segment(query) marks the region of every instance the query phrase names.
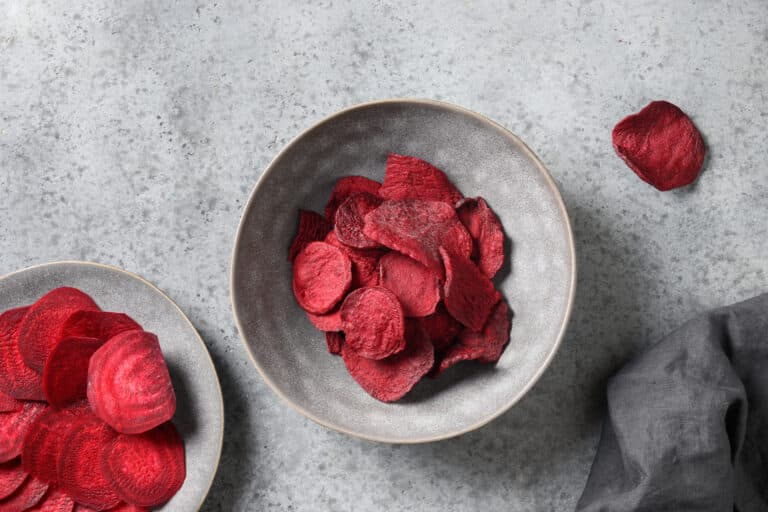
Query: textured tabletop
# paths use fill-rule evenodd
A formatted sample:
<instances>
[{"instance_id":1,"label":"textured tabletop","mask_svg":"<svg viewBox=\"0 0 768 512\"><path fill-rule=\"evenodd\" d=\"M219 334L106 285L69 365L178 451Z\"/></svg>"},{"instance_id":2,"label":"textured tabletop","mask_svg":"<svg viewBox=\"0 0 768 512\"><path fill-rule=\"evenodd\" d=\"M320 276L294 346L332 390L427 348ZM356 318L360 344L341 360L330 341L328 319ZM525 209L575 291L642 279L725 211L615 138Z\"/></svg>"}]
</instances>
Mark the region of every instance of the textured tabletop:
<instances>
[{"instance_id":1,"label":"textured tabletop","mask_svg":"<svg viewBox=\"0 0 768 512\"><path fill-rule=\"evenodd\" d=\"M205 511L571 511L585 482L599 434L605 379L632 353L698 312L768 290L768 96L768 3L762 0L702 1L353 1L83 1L0 0L0 273L51 260L82 259L114 264L142 275L169 293L197 325L216 363L225 395L226 433L222 462ZM322 117L355 103L387 97L426 97L454 102L489 116L517 133L538 153L560 186L574 224L579 264L577 302L567 338L552 367L524 400L488 427L456 439L429 445L393 446L370 443L325 430L287 407L264 384L247 358L233 322L227 290L230 252L241 210L261 170L288 140ZM668 99L690 113L710 146L705 169L694 187L662 194L638 179L614 154L609 134L616 121L654 99Z\"/></svg>"}]
</instances>

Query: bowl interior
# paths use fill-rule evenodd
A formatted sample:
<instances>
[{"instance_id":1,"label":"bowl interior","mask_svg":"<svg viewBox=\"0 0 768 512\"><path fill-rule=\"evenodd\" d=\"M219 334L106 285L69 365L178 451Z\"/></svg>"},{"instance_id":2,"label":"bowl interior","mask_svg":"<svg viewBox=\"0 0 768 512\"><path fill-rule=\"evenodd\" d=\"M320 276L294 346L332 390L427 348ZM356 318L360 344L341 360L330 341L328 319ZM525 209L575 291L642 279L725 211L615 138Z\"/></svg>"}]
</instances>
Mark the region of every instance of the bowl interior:
<instances>
[{"instance_id":1,"label":"bowl interior","mask_svg":"<svg viewBox=\"0 0 768 512\"><path fill-rule=\"evenodd\" d=\"M510 406L532 386L555 352L570 311L575 270L570 227L556 188L533 154L509 132L473 113L446 104L420 101L387 101L355 107L323 121L292 142L265 171L244 211L233 256L232 281L233 308L245 343L262 375L283 398L315 421L350 434L386 442L421 442L453 436L485 423ZM497 365L459 364L435 381L425 379L400 402L386 405L368 396L347 373L341 358L328 354L323 335L312 326L294 300L291 289L291 266L285 256L295 232L299 207L321 212L336 179L354 173L382 181L388 152L418 156L442 169L466 196L483 196L502 221L512 256L495 280L514 312L510 344Z\"/></svg>"},{"instance_id":2,"label":"bowl interior","mask_svg":"<svg viewBox=\"0 0 768 512\"><path fill-rule=\"evenodd\" d=\"M107 266L82 262L60 262L28 268L0 279L0 311L31 303L45 293L59 286L77 287L90 295L103 310L127 313L147 330L157 335L169 368L177 398L177 409L173 421L184 440L187 466L187 476L181 489L167 504L156 510L198 510L207 494L218 466L223 434L223 420L222 399L217 376L206 348L192 325L174 303L153 286L129 273Z\"/></svg>"}]
</instances>

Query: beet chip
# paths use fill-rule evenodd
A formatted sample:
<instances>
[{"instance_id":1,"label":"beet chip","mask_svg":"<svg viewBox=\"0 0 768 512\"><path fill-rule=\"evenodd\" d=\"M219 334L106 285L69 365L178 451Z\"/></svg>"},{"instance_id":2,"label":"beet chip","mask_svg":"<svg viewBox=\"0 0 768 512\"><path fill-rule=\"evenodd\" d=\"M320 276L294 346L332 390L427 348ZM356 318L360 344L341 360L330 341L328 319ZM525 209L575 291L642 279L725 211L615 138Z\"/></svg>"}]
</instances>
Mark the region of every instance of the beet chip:
<instances>
[{"instance_id":1,"label":"beet chip","mask_svg":"<svg viewBox=\"0 0 768 512\"><path fill-rule=\"evenodd\" d=\"M324 315L317 315L306 312L307 316L311 323L319 330L329 332L341 331L342 327L340 310L338 309Z\"/></svg>"},{"instance_id":2,"label":"beet chip","mask_svg":"<svg viewBox=\"0 0 768 512\"><path fill-rule=\"evenodd\" d=\"M440 285L437 275L431 270L407 256L394 252L390 252L381 257L379 262L380 268L380 284L394 293L402 306L405 316L410 317L423 317L433 313L437 304L440 300Z\"/></svg>"},{"instance_id":3,"label":"beet chip","mask_svg":"<svg viewBox=\"0 0 768 512\"><path fill-rule=\"evenodd\" d=\"M325 208L325 218L330 220L335 219L335 215L338 208L349 196L361 193L368 193L378 197L381 183L362 176L347 176L339 179L336 183Z\"/></svg>"},{"instance_id":4,"label":"beet chip","mask_svg":"<svg viewBox=\"0 0 768 512\"><path fill-rule=\"evenodd\" d=\"M105 341L114 336L123 332L131 330L142 330L141 326L126 314L111 312L82 310L71 314L62 325L59 334L59 339L70 337L84 337L95 338Z\"/></svg>"},{"instance_id":5,"label":"beet chip","mask_svg":"<svg viewBox=\"0 0 768 512\"><path fill-rule=\"evenodd\" d=\"M381 197L388 200L411 199L438 201L446 203L453 207L463 196L450 181L442 171L429 163L416 157L399 155L392 153L387 160L384 181L379 191Z\"/></svg>"},{"instance_id":6,"label":"beet chip","mask_svg":"<svg viewBox=\"0 0 768 512\"><path fill-rule=\"evenodd\" d=\"M377 242L369 238L363 233L364 221L365 215L377 208L383 202L379 197L366 193L360 193L348 197L337 209L334 222L334 231L339 241L348 246L363 249L375 248L379 246Z\"/></svg>"},{"instance_id":7,"label":"beet chip","mask_svg":"<svg viewBox=\"0 0 768 512\"><path fill-rule=\"evenodd\" d=\"M325 332L325 337L327 346L329 353L337 355L341 353L342 348L344 341L344 334L340 332Z\"/></svg>"},{"instance_id":8,"label":"beet chip","mask_svg":"<svg viewBox=\"0 0 768 512\"><path fill-rule=\"evenodd\" d=\"M84 415L70 431L63 441L63 448L58 463L58 480L62 489L70 495L76 502L97 510L103 510L111 508L119 503L120 499L113 489L113 484L106 476L100 463L104 452L118 435L106 424L92 415Z\"/></svg>"},{"instance_id":9,"label":"beet chip","mask_svg":"<svg viewBox=\"0 0 768 512\"><path fill-rule=\"evenodd\" d=\"M442 278L443 270L439 252L440 247L444 247L448 252L467 258L471 255L473 243L471 238L459 220L453 207L443 202L404 199L406 200L384 201L381 206L367 215L365 219L364 234L380 243L412 258L438 273Z\"/></svg>"},{"instance_id":10,"label":"beet chip","mask_svg":"<svg viewBox=\"0 0 768 512\"><path fill-rule=\"evenodd\" d=\"M104 339L81 337L66 337L58 343L48 357L44 367L42 385L46 398L51 405L60 408L86 398L88 371L89 362L91 357L104 343Z\"/></svg>"},{"instance_id":11,"label":"beet chip","mask_svg":"<svg viewBox=\"0 0 768 512\"><path fill-rule=\"evenodd\" d=\"M703 139L700 133L685 113L676 106L666 101L654 101L640 111L625 118L614 127L612 135L614 150L640 178L662 191L668 190L688 185L696 179L701 169L706 152Z\"/></svg>"},{"instance_id":12,"label":"beet chip","mask_svg":"<svg viewBox=\"0 0 768 512\"><path fill-rule=\"evenodd\" d=\"M482 329L494 306L501 298L499 292L494 288L493 284L470 260L453 254L441 248L440 252L445 263L446 279L444 290L446 308L451 315L464 325L478 331Z\"/></svg>"},{"instance_id":13,"label":"beet chip","mask_svg":"<svg viewBox=\"0 0 768 512\"><path fill-rule=\"evenodd\" d=\"M482 198L463 199L457 207L457 213L462 223L475 241L475 247L477 251L476 260L481 271L489 278L493 278L503 264L504 258L504 236L500 222L498 218Z\"/></svg>"},{"instance_id":14,"label":"beet chip","mask_svg":"<svg viewBox=\"0 0 768 512\"><path fill-rule=\"evenodd\" d=\"M316 212L305 210L299 210L299 222L297 234L290 246L288 260L292 263L298 254L310 243L314 241L322 241L328 233L332 230L333 226L322 216Z\"/></svg>"},{"instance_id":15,"label":"beet chip","mask_svg":"<svg viewBox=\"0 0 768 512\"><path fill-rule=\"evenodd\" d=\"M4 499L16 491L21 485L27 477L27 473L22 469L20 459L16 458L13 460L0 464L0 500Z\"/></svg>"},{"instance_id":16,"label":"beet chip","mask_svg":"<svg viewBox=\"0 0 768 512\"><path fill-rule=\"evenodd\" d=\"M44 395L41 388L41 376L24 363L17 341L18 330L22 320L29 308L24 306L6 311L0 315L0 391L14 398L21 400L44 400Z\"/></svg>"},{"instance_id":17,"label":"beet chip","mask_svg":"<svg viewBox=\"0 0 768 512\"><path fill-rule=\"evenodd\" d=\"M312 242L298 255L294 263L293 272L293 291L299 305L308 312L316 314L323 314L332 310L341 300L351 285L352 275L352 268L351 261L342 250L324 242Z\"/></svg>"},{"instance_id":18,"label":"beet chip","mask_svg":"<svg viewBox=\"0 0 768 512\"><path fill-rule=\"evenodd\" d=\"M360 249L348 246L340 242L336 236L335 232L331 231L324 241L339 248L348 256L352 263L352 289L368 286L377 286L379 282L378 260L384 252L379 249Z\"/></svg>"},{"instance_id":19,"label":"beet chip","mask_svg":"<svg viewBox=\"0 0 768 512\"><path fill-rule=\"evenodd\" d=\"M438 375L458 362L468 360L476 360L486 363L492 363L498 361L508 341L511 326L508 306L503 300L498 303L481 332L476 332L466 327L459 336L458 342L450 347L444 354L436 371Z\"/></svg>"},{"instance_id":20,"label":"beet chip","mask_svg":"<svg viewBox=\"0 0 768 512\"><path fill-rule=\"evenodd\" d=\"M18 339L19 349L26 365L42 374L44 363L58 340L58 334L62 325L71 314L79 310L99 310L98 306L88 295L77 289L68 287L60 287L49 292L39 299L30 307L19 326Z\"/></svg>"},{"instance_id":21,"label":"beet chip","mask_svg":"<svg viewBox=\"0 0 768 512\"><path fill-rule=\"evenodd\" d=\"M23 403L1 392L0 393L0 412L8 412L17 411L22 408Z\"/></svg>"},{"instance_id":22,"label":"beet chip","mask_svg":"<svg viewBox=\"0 0 768 512\"><path fill-rule=\"evenodd\" d=\"M0 501L0 512L16 512L28 510L37 504L44 497L49 485L30 476L8 497Z\"/></svg>"},{"instance_id":23,"label":"beet chip","mask_svg":"<svg viewBox=\"0 0 768 512\"><path fill-rule=\"evenodd\" d=\"M21 454L24 440L31 425L34 421L36 417L46 409L47 405L41 402L33 402L25 402L20 410L11 412L0 413L0 463L9 461L15 458Z\"/></svg>"},{"instance_id":24,"label":"beet chip","mask_svg":"<svg viewBox=\"0 0 768 512\"><path fill-rule=\"evenodd\" d=\"M404 317L403 310L396 296L386 288L380 287L368 287L355 290L348 295L341 306L342 327L345 334L345 346L357 352L360 356L371 359L383 359L404 349L405 345L404 332Z\"/></svg>"},{"instance_id":25,"label":"beet chip","mask_svg":"<svg viewBox=\"0 0 768 512\"><path fill-rule=\"evenodd\" d=\"M94 353L89 364L87 396L89 403L95 414L118 432L132 434L143 433L171 419L176 410L176 399L168 370L157 338L154 334L143 331L127 331L112 338Z\"/></svg>"},{"instance_id":26,"label":"beet chip","mask_svg":"<svg viewBox=\"0 0 768 512\"><path fill-rule=\"evenodd\" d=\"M102 469L122 500L139 506L148 507L158 506L168 501L181 487L186 475L184 446L182 440L173 424L169 422L140 435L120 435L104 450L101 460Z\"/></svg>"},{"instance_id":27,"label":"beet chip","mask_svg":"<svg viewBox=\"0 0 768 512\"><path fill-rule=\"evenodd\" d=\"M454 341L463 328L461 324L449 314L442 303L437 306L435 313L428 316L417 319L424 329L433 345L436 352L441 353L447 349Z\"/></svg>"},{"instance_id":28,"label":"beet chip","mask_svg":"<svg viewBox=\"0 0 768 512\"><path fill-rule=\"evenodd\" d=\"M64 492L62 490L49 488L43 499L33 507L27 510L30 512L72 512L74 505L74 501Z\"/></svg>"},{"instance_id":29,"label":"beet chip","mask_svg":"<svg viewBox=\"0 0 768 512\"><path fill-rule=\"evenodd\" d=\"M421 378L430 371L434 362L434 353L432 345L418 323L409 320L406 331L407 344L405 349L398 353L385 359L378 360L368 359L359 354L346 343L342 348L342 356L346 366L351 375L365 391L378 400L385 402L392 402L401 398L410 391Z\"/></svg>"},{"instance_id":30,"label":"beet chip","mask_svg":"<svg viewBox=\"0 0 768 512\"><path fill-rule=\"evenodd\" d=\"M64 447L64 441L74 428L79 427L81 418L92 415L86 404L82 403L65 409L48 408L36 418L29 429L24 442L22 453L22 465L25 471L43 481L54 485L58 484L58 466Z\"/></svg>"}]
</instances>

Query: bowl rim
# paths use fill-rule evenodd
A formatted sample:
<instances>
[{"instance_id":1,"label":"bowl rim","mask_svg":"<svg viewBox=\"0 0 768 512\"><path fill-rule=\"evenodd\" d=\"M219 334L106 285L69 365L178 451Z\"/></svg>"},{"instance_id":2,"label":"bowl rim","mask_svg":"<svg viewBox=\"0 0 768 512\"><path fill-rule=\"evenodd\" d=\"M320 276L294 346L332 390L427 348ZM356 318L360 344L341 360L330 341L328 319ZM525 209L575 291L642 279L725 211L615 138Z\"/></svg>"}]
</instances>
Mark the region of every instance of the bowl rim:
<instances>
[{"instance_id":1,"label":"bowl rim","mask_svg":"<svg viewBox=\"0 0 768 512\"><path fill-rule=\"evenodd\" d=\"M556 183L547 169L535 153L516 135L500 124L476 112L454 104L440 100L413 98L391 98L365 102L347 107L321 119L300 132L282 148L264 169L251 191L247 202L244 204L234 241L230 263L230 300L234 318L242 343L251 362L270 389L293 409L314 422L326 428L357 438L376 442L394 444L418 444L440 441L459 436L483 427L508 411L530 391L549 367L563 342L573 309L576 289L577 267L575 244L571 222L566 207ZM340 426L316 416L288 398L276 383L272 381L257 360L248 343L238 313L238 305L234 295L237 251L245 225L246 213L252 208L255 198L261 187L274 170L276 163L308 133L335 119L356 111L375 107L397 104L426 106L439 108L468 116L497 130L522 151L536 166L554 197L566 228L570 273L566 306L555 341L541 366L520 391L493 413L461 429L437 435L410 439L390 438L360 433Z\"/></svg>"},{"instance_id":2,"label":"bowl rim","mask_svg":"<svg viewBox=\"0 0 768 512\"><path fill-rule=\"evenodd\" d=\"M49 262L31 265L0 276L0 282L19 274L48 267L67 265L96 268L113 272L121 273L142 283L158 294L175 308L184 321L188 324L198 341L202 346L208 363L213 373L220 398L219 403L220 433L217 444L215 468L198 504L196 510L200 510L207 499L216 477L220 464L223 446L225 423L223 394L219 378L211 356L206 345L195 326L175 301L155 285L144 278L134 273L112 265L82 260L58 260Z\"/></svg>"}]
</instances>

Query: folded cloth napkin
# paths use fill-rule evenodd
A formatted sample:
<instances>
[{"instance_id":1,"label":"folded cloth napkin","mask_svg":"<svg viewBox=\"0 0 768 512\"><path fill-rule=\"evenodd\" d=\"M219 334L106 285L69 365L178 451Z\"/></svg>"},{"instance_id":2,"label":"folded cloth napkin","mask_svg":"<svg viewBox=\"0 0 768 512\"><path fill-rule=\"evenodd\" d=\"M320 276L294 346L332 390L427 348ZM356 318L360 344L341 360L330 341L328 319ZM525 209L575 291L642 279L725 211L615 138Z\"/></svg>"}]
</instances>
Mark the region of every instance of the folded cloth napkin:
<instances>
[{"instance_id":1,"label":"folded cloth napkin","mask_svg":"<svg viewBox=\"0 0 768 512\"><path fill-rule=\"evenodd\" d=\"M689 322L639 355L610 380L608 387L608 412L598 450L586 487L577 506L577 512L622 512L626 511L671 512L761 512L768 511L768 293L745 302L713 311Z\"/></svg>"}]
</instances>

